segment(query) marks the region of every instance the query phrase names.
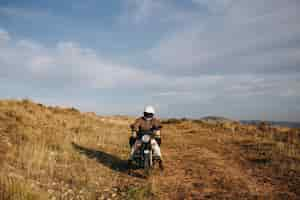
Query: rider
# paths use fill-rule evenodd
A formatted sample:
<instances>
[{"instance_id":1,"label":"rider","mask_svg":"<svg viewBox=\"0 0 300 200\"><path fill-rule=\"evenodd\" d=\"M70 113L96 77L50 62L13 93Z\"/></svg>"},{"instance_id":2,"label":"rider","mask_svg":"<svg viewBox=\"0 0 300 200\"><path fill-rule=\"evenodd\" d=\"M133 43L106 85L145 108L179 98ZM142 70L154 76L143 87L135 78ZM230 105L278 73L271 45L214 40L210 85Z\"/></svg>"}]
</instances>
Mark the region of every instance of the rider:
<instances>
[{"instance_id":1,"label":"rider","mask_svg":"<svg viewBox=\"0 0 300 200\"><path fill-rule=\"evenodd\" d=\"M162 127L160 121L156 118L154 118L155 111L153 107L151 106L146 106L144 110L143 116L139 118L130 126L132 130L132 134L129 142L131 147L131 151L129 161L130 163L133 159L134 152L141 146L141 140L138 139L138 134L143 131L153 131L154 133L154 139L151 140L152 147L153 151L153 155L155 159L159 160L159 167L163 170L163 166L161 153L160 149L161 139L160 130Z\"/></svg>"}]
</instances>

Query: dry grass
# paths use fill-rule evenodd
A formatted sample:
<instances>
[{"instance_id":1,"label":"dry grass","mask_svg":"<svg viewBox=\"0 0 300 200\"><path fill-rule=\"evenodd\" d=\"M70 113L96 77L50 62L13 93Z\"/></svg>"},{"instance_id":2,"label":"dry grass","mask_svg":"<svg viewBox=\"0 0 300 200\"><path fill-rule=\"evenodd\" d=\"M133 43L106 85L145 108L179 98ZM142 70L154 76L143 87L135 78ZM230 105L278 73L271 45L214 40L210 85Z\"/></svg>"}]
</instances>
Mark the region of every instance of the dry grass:
<instances>
[{"instance_id":1,"label":"dry grass","mask_svg":"<svg viewBox=\"0 0 300 200\"><path fill-rule=\"evenodd\" d=\"M2 147L9 147L9 151L5 152L5 162L0 172L4 174L15 173L25 180L32 181L36 189L42 192L50 192L52 196L59 198L65 199L69 196L68 192L78 199L84 199L83 194L86 196L94 196L98 193L101 193L101 189L109 188L117 184L118 174L116 174L107 167L90 168L91 163L98 162L95 160L91 160L86 156L79 153L71 143L75 143L84 147L99 149L105 149L106 152L116 153L125 159L128 153L127 147L127 136L129 132L127 126L106 122L101 118L94 115L86 114L82 114L74 108L68 109L46 107L40 104L35 104L28 100L18 101L0 101L0 115L1 137L3 142ZM119 137L125 134L126 137Z\"/></svg>"},{"instance_id":2,"label":"dry grass","mask_svg":"<svg viewBox=\"0 0 300 200\"><path fill-rule=\"evenodd\" d=\"M182 119L183 120L172 119L164 121L163 138L163 152L167 168L164 174L155 174L151 180L146 180L137 176L128 176L126 172L126 160L129 152L128 139L130 131L128 126L134 119L122 116L108 117L101 117L91 113L81 113L74 108L49 107L26 100L21 101L7 100L0 102L0 172L1 176L0 187L0 199L108 199L214 199L227 198L243 199L268 198L280 199L283 195L291 199L300 196L299 184L300 186L300 131L296 129L279 128L241 125L235 122L210 124L202 121Z\"/></svg>"},{"instance_id":3,"label":"dry grass","mask_svg":"<svg viewBox=\"0 0 300 200\"><path fill-rule=\"evenodd\" d=\"M41 194L35 194L28 185L28 184L23 181L25 180L19 180L15 177L8 176L4 175L2 175L0 179L0 199L7 200L32 200L47 199L47 196L45 195L42 196Z\"/></svg>"}]
</instances>

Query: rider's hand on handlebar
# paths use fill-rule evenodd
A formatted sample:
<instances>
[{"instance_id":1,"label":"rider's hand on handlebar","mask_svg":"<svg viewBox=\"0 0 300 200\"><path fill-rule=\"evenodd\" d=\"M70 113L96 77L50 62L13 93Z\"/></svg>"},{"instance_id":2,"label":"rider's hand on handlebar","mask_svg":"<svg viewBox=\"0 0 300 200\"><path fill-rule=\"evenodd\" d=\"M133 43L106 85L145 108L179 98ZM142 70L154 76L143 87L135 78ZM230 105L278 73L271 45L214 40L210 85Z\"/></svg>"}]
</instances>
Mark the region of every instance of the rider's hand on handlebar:
<instances>
[{"instance_id":1,"label":"rider's hand on handlebar","mask_svg":"<svg viewBox=\"0 0 300 200\"><path fill-rule=\"evenodd\" d=\"M160 136L160 130L158 130L154 131L154 133L155 137L160 138L161 134Z\"/></svg>"}]
</instances>

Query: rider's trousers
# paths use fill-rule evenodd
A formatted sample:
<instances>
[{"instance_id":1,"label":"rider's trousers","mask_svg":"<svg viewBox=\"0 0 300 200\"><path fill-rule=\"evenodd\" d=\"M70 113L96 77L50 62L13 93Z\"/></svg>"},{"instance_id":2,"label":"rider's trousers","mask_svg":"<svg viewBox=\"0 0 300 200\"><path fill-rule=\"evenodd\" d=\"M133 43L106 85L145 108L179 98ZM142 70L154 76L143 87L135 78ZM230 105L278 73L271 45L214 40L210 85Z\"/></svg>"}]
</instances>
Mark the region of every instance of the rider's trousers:
<instances>
[{"instance_id":1,"label":"rider's trousers","mask_svg":"<svg viewBox=\"0 0 300 200\"><path fill-rule=\"evenodd\" d=\"M160 147L157 143L155 139L151 139L151 143L153 151L153 156L155 157L159 157L161 160L162 158ZM133 159L134 152L139 148L141 147L142 141L140 140L136 140L135 144L133 145L131 149L130 158Z\"/></svg>"}]
</instances>

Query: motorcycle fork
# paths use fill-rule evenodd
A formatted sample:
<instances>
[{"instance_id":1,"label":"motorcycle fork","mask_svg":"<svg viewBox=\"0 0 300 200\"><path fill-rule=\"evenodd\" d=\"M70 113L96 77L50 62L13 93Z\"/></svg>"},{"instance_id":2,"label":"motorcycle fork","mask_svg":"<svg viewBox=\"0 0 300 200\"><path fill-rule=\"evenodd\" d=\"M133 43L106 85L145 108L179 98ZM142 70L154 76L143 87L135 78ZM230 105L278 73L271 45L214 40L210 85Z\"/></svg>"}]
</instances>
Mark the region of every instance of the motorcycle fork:
<instances>
[{"instance_id":1,"label":"motorcycle fork","mask_svg":"<svg viewBox=\"0 0 300 200\"><path fill-rule=\"evenodd\" d=\"M153 164L153 158L152 160L153 156L152 147L151 139L149 143L148 146L149 144L150 158L150 165L152 168Z\"/></svg>"},{"instance_id":2,"label":"motorcycle fork","mask_svg":"<svg viewBox=\"0 0 300 200\"><path fill-rule=\"evenodd\" d=\"M153 162L152 157L153 157L151 143L150 141L148 144L143 143L141 147L141 153L142 157L141 155L143 162L145 160L143 154L144 156L144 150L149 150L150 154L150 166L153 166Z\"/></svg>"}]
</instances>

